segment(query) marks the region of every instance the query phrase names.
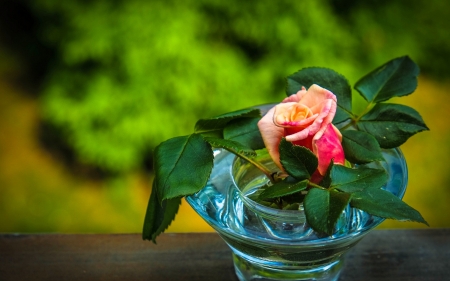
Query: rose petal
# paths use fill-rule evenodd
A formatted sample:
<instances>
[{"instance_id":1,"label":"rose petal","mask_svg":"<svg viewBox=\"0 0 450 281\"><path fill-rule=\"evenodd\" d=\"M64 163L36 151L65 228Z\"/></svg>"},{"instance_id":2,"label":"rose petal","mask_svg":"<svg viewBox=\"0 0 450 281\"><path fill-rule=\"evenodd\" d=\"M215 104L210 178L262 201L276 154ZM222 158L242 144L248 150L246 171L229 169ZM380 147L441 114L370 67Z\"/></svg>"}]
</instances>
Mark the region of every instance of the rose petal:
<instances>
[{"instance_id":1,"label":"rose petal","mask_svg":"<svg viewBox=\"0 0 450 281\"><path fill-rule=\"evenodd\" d=\"M293 131L292 130L285 132L288 134L285 136L287 141L292 142L294 142L302 140L306 138L311 135L310 132L310 128L308 127L304 129L296 132L292 134Z\"/></svg>"},{"instance_id":2,"label":"rose petal","mask_svg":"<svg viewBox=\"0 0 450 281\"><path fill-rule=\"evenodd\" d=\"M310 125L317 118L318 114L313 114L309 108L301 104L292 102L282 103L275 106L274 118L273 122L274 122L276 126L285 127L305 127Z\"/></svg>"},{"instance_id":3,"label":"rose petal","mask_svg":"<svg viewBox=\"0 0 450 281\"><path fill-rule=\"evenodd\" d=\"M301 87L303 88L295 94L292 95L286 98L282 101L282 103L291 102L297 102L301 100L302 98L306 93L307 92L305 87Z\"/></svg>"},{"instance_id":4,"label":"rose petal","mask_svg":"<svg viewBox=\"0 0 450 281\"><path fill-rule=\"evenodd\" d=\"M318 169L321 175L325 175L326 171L332 159L335 164L345 165L345 157L341 142L340 136L336 132L337 128L335 128L333 124L329 124L320 136L317 133L312 140L313 144L313 150L314 154L318 157L318 163L319 161Z\"/></svg>"},{"instance_id":5,"label":"rose petal","mask_svg":"<svg viewBox=\"0 0 450 281\"><path fill-rule=\"evenodd\" d=\"M281 167L278 148L280 142L282 138L284 133L284 129L275 125L273 121L274 117L275 107L273 107L262 117L258 123L258 127L260 131L265 145L272 159L278 167Z\"/></svg>"},{"instance_id":6,"label":"rose petal","mask_svg":"<svg viewBox=\"0 0 450 281\"><path fill-rule=\"evenodd\" d=\"M286 136L286 140L291 141L291 142L300 140L309 136L315 135L319 133L319 137L325 130L327 126L331 122L334 117L336 108L336 104L333 100L329 99L323 102L321 112L317 115L317 114L312 116L317 116L314 120L314 122L304 129L290 136Z\"/></svg>"},{"instance_id":7,"label":"rose petal","mask_svg":"<svg viewBox=\"0 0 450 281\"><path fill-rule=\"evenodd\" d=\"M273 160L282 171L283 169L280 163L278 147L282 137L285 136L287 141L306 147L315 153L319 160L318 174L324 174L332 158L336 164L344 164L345 160L341 144L342 136L338 129L334 127L331 123L335 115L337 107L337 99L333 93L319 86L314 84L307 91L304 87L295 94L283 100L283 102L274 107L259 121L258 126L267 149Z\"/></svg>"},{"instance_id":8,"label":"rose petal","mask_svg":"<svg viewBox=\"0 0 450 281\"><path fill-rule=\"evenodd\" d=\"M278 124L275 124L278 126L287 128L291 127L296 128L305 128L312 124L316 118L317 118L318 114L315 114L303 120L295 122L286 122Z\"/></svg>"},{"instance_id":9,"label":"rose petal","mask_svg":"<svg viewBox=\"0 0 450 281\"><path fill-rule=\"evenodd\" d=\"M342 143L342 135L340 131L332 124L331 124L333 129L334 129L335 132L340 142Z\"/></svg>"},{"instance_id":10,"label":"rose petal","mask_svg":"<svg viewBox=\"0 0 450 281\"><path fill-rule=\"evenodd\" d=\"M305 147L312 151L313 151L312 142L313 136L307 136L307 137L300 139L292 141L293 144L296 145ZM285 130L285 134L288 129L287 127ZM289 141L287 137L285 139Z\"/></svg>"},{"instance_id":11,"label":"rose petal","mask_svg":"<svg viewBox=\"0 0 450 281\"><path fill-rule=\"evenodd\" d=\"M306 94L304 94L299 102L311 108L312 107L318 104L320 104L324 101L328 99L331 99L335 101L333 102L337 102L337 99L335 95L331 92L315 84L314 84L312 85L311 85Z\"/></svg>"},{"instance_id":12,"label":"rose petal","mask_svg":"<svg viewBox=\"0 0 450 281\"><path fill-rule=\"evenodd\" d=\"M318 116L315 120L310 126L310 134L316 134L320 129L325 130L326 126L330 123L334 117L335 113L336 104L333 100L329 99L322 102L322 107L320 112Z\"/></svg>"}]
</instances>

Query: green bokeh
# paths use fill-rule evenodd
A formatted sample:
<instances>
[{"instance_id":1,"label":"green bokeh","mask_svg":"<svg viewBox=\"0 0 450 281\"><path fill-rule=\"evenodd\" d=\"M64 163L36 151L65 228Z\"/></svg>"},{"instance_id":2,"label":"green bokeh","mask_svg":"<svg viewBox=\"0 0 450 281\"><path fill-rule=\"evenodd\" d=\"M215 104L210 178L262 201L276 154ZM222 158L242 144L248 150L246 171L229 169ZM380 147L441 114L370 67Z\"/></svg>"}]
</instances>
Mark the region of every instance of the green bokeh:
<instances>
[{"instance_id":1,"label":"green bokeh","mask_svg":"<svg viewBox=\"0 0 450 281\"><path fill-rule=\"evenodd\" d=\"M7 51L16 59L3 55L0 65L2 72L13 69L18 73L30 61L39 62L43 69L30 67L31 72L40 73L38 102L41 121L53 128L61 141L65 143L77 162L113 173L115 178L106 180L101 192L95 190L97 198L104 198L101 212L91 221L78 220L69 226L57 226L61 212L76 212L78 204L59 199L49 199L52 195L61 198L73 195L78 183L70 183L59 191L55 183L30 184L46 180L25 179L15 182L2 180L6 186L22 186L23 192L36 193L45 189L49 197L43 198L21 195L22 201L9 200L16 193L9 189L2 190L0 203L8 201L0 210L1 217L8 217L7 212L16 212L16 223L12 218L3 229L9 231L70 231L74 229L108 231L107 222L100 223L102 216L110 216L107 221L117 218L118 224L110 229L138 230L141 226L145 206L132 207L128 200L115 200L120 197L127 198L133 190L127 189L129 174L141 170L151 157L153 147L167 138L192 133L196 120L258 104L277 102L284 97L285 77L304 67L319 66L331 68L347 77L351 85L372 69L395 57L408 55L420 65L424 77L438 81L448 80L450 49L450 38L447 34L450 27L450 2L442 1L370 1L335 0L269 1L210 0L162 1L123 0L109 1L91 1L23 0L18 2L35 20L30 32L34 41L23 38L15 44L21 48ZM47 224L27 222L28 211L20 215L19 206L26 206L29 201L35 210L41 209L41 217L49 217ZM4 23L0 38L17 36ZM45 46L47 60L39 59L43 55L36 46ZM89 214L91 208L80 205L82 215ZM363 108L363 101L358 97L354 107ZM124 212L132 218L132 223L127 224ZM1 51L14 39L0 46ZM53 208L61 211L56 215Z\"/></svg>"},{"instance_id":2,"label":"green bokeh","mask_svg":"<svg viewBox=\"0 0 450 281\"><path fill-rule=\"evenodd\" d=\"M423 56L424 52L438 68L433 74L439 74L443 67L440 59L428 53L435 48L440 47L441 53L450 52L450 43L441 36L429 36L431 28L438 35L442 33L444 21L429 14L444 13L432 5L424 7L418 4L405 6L405 1L387 2L383 5L360 5L345 9L339 8L345 1L306 0L302 1L217 1L213 0L191 1L72 1L68 3L52 0L33 1L35 11L42 20L41 39L57 51L57 56L43 91L42 106L45 119L63 129L71 146L80 160L114 171L127 171L142 164L143 157L161 141L171 137L190 133L195 120L251 105L276 101L283 96L284 77L305 66L326 66L344 74L352 82L374 67L394 57L409 54L427 69L434 70ZM417 21L408 21L413 16L424 20L429 27L425 28Z\"/></svg>"},{"instance_id":3,"label":"green bokeh","mask_svg":"<svg viewBox=\"0 0 450 281\"><path fill-rule=\"evenodd\" d=\"M158 1L132 1L123 2L97 1L92 3L79 2L68 7L58 1L36 1L36 12L64 15L64 25L45 27L45 39L58 50L59 58L58 64L51 71L43 92L42 105L46 119L65 131L72 146L81 160L115 171L126 171L141 165L144 156L161 141L171 137L191 133L196 120L252 105L277 101L283 97L284 77L302 67L313 65L328 66L354 77L353 67L358 64L354 57L358 44L327 7L325 1L258 1L226 3L222 1L186 1L174 3Z\"/></svg>"}]
</instances>

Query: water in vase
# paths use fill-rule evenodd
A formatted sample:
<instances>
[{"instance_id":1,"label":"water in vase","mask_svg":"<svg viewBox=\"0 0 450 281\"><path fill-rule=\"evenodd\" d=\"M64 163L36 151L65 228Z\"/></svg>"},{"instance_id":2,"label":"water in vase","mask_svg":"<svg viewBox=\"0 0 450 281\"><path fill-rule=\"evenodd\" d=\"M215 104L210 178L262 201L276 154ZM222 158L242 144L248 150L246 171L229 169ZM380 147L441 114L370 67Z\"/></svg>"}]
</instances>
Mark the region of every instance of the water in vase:
<instances>
[{"instance_id":1,"label":"water in vase","mask_svg":"<svg viewBox=\"0 0 450 281\"><path fill-rule=\"evenodd\" d=\"M236 272L240 280L337 280L342 264L342 256L347 250L358 242L368 230L379 224L383 219L369 215L362 211L348 207L344 210L336 226L332 236L326 236L315 233L307 224L303 210L283 210L275 209L258 204L249 198L262 186L266 184L268 180L260 171L226 151L216 150L215 155L214 167L207 185L199 192L186 198L189 203L222 237L233 250ZM395 150L385 151L386 162L379 164L387 170L390 178L385 188L399 197L403 196L406 180L406 163L397 159L401 152Z\"/></svg>"}]
</instances>

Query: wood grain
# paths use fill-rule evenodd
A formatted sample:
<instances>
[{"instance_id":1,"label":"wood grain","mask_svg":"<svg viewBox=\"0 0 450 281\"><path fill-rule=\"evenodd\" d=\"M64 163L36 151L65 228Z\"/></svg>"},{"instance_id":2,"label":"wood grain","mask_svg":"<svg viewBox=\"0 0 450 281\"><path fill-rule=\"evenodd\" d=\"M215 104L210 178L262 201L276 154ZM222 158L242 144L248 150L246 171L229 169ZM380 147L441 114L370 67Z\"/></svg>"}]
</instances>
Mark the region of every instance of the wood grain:
<instances>
[{"instance_id":1,"label":"wood grain","mask_svg":"<svg viewBox=\"0 0 450 281\"><path fill-rule=\"evenodd\" d=\"M47 234L33 235L0 235L0 281L17 280L154 280L158 281L183 280L237 280L233 267L230 250L216 233L190 233L188 234L165 234L158 238L158 245L142 240L139 234L107 235L82 235ZM345 269L339 280L450 280L450 229L429 229L425 230L376 230L363 239L347 256Z\"/></svg>"}]
</instances>

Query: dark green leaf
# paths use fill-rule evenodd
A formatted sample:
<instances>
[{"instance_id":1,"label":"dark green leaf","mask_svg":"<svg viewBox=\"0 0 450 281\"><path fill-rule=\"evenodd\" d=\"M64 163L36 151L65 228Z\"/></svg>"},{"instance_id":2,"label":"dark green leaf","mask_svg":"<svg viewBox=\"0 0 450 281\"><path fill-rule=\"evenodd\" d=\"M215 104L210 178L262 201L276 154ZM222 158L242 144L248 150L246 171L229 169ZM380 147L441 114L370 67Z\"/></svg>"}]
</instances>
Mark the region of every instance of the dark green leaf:
<instances>
[{"instance_id":1,"label":"dark green leaf","mask_svg":"<svg viewBox=\"0 0 450 281\"><path fill-rule=\"evenodd\" d=\"M345 110L338 106L337 109L336 113L332 121L333 125L334 123L335 125L350 119L353 118L353 114Z\"/></svg>"},{"instance_id":2,"label":"dark green leaf","mask_svg":"<svg viewBox=\"0 0 450 281\"><path fill-rule=\"evenodd\" d=\"M204 131L200 133L203 137L210 137L219 138L223 138L223 129L218 129L216 130Z\"/></svg>"},{"instance_id":3,"label":"dark green leaf","mask_svg":"<svg viewBox=\"0 0 450 281\"><path fill-rule=\"evenodd\" d=\"M331 187L337 189L341 191L350 193L357 192L373 187L376 188L382 187L387 181L388 177L386 171L379 169L374 169L365 167L351 168L339 165L334 165L331 171L332 184Z\"/></svg>"},{"instance_id":4,"label":"dark green leaf","mask_svg":"<svg viewBox=\"0 0 450 281\"><path fill-rule=\"evenodd\" d=\"M263 200L281 197L295 193L296 193L305 189L306 189L308 182L308 180L304 180L299 182L291 182L287 180L283 180L283 181L278 182L273 185L266 188L261 192L259 196L259 200Z\"/></svg>"},{"instance_id":5,"label":"dark green leaf","mask_svg":"<svg viewBox=\"0 0 450 281\"><path fill-rule=\"evenodd\" d=\"M350 201L351 195L347 193L334 191L335 190L325 190L317 188L312 188L306 196L304 202L305 214L309 225L317 232L325 233L331 235L333 232L335 225L343 211Z\"/></svg>"},{"instance_id":6,"label":"dark green leaf","mask_svg":"<svg viewBox=\"0 0 450 281\"><path fill-rule=\"evenodd\" d=\"M333 159L332 159L329 164L327 170L325 174L321 180L319 184L321 186L325 188L329 188L331 185L332 181L331 176L331 172L334 165L334 163Z\"/></svg>"},{"instance_id":7,"label":"dark green leaf","mask_svg":"<svg viewBox=\"0 0 450 281\"><path fill-rule=\"evenodd\" d=\"M259 109L251 108L240 110L228 113L215 117L207 119L201 119L196 123L195 128L195 133L204 133L210 131L220 130L224 128L227 124L229 122L234 119L238 118L247 117L261 117L261 113Z\"/></svg>"},{"instance_id":8,"label":"dark green leaf","mask_svg":"<svg viewBox=\"0 0 450 281\"><path fill-rule=\"evenodd\" d=\"M347 118L351 116L352 104L352 99L351 88L346 78L333 70L325 68L315 67L305 68L287 77L287 86L286 91L288 96L297 93L304 86L307 90L311 85L316 84L332 92L336 95L337 99L338 109L337 116L333 122L338 123L343 121Z\"/></svg>"},{"instance_id":9,"label":"dark green leaf","mask_svg":"<svg viewBox=\"0 0 450 281\"><path fill-rule=\"evenodd\" d=\"M408 205L396 196L389 192L378 188L370 188L363 191L352 194L351 205L352 206L373 215L385 218L392 218L390 219L413 221L428 224L424 219L419 212Z\"/></svg>"},{"instance_id":10,"label":"dark green leaf","mask_svg":"<svg viewBox=\"0 0 450 281\"><path fill-rule=\"evenodd\" d=\"M417 88L417 77L419 73L419 68L408 56L404 56L392 60L381 66L359 80L355 85L355 89L369 102L378 102L385 101L393 97L398 97L410 94Z\"/></svg>"},{"instance_id":11,"label":"dark green leaf","mask_svg":"<svg viewBox=\"0 0 450 281\"><path fill-rule=\"evenodd\" d=\"M280 157L280 161L283 167L289 175L299 180L309 179L310 177L318 167L318 160L316 156L308 149L304 147L294 145L290 142L283 138L280 143L279 147Z\"/></svg>"},{"instance_id":12,"label":"dark green leaf","mask_svg":"<svg viewBox=\"0 0 450 281\"><path fill-rule=\"evenodd\" d=\"M342 144L346 158L353 163L359 164L363 164L375 161L379 161L384 160L380 147L376 139L371 135L365 132L361 131L350 130L346 130L341 132L343 137Z\"/></svg>"},{"instance_id":13,"label":"dark green leaf","mask_svg":"<svg viewBox=\"0 0 450 281\"><path fill-rule=\"evenodd\" d=\"M166 229L170 225L178 211L181 202L181 198L176 198L165 200L163 201L162 206L157 198L156 192L156 188L154 187L153 188L149 201L145 217L142 236L144 240L152 240L156 245L156 237ZM153 182L153 186L155 187L155 182Z\"/></svg>"},{"instance_id":14,"label":"dark green leaf","mask_svg":"<svg viewBox=\"0 0 450 281\"><path fill-rule=\"evenodd\" d=\"M291 205L298 204L304 201L304 197L307 195L301 192L297 192L289 195L284 196L281 198L284 203L288 205Z\"/></svg>"},{"instance_id":15,"label":"dark green leaf","mask_svg":"<svg viewBox=\"0 0 450 281\"><path fill-rule=\"evenodd\" d=\"M160 201L167 199L189 195L195 193L205 186L213 166L213 155L211 146L203 139L201 135L195 134L173 138L161 143L155 150L155 185L158 197Z\"/></svg>"},{"instance_id":16,"label":"dark green leaf","mask_svg":"<svg viewBox=\"0 0 450 281\"><path fill-rule=\"evenodd\" d=\"M225 139L236 141L242 144L255 150L264 148L265 146L257 124L261 118L238 118L240 119L233 120L227 124L223 131L223 135Z\"/></svg>"},{"instance_id":17,"label":"dark green leaf","mask_svg":"<svg viewBox=\"0 0 450 281\"><path fill-rule=\"evenodd\" d=\"M204 138L212 147L219 148L223 148L233 153L242 154L250 157L254 157L257 155L255 151L248 147L243 145L242 144L232 140L223 139L219 138L208 137L204 137Z\"/></svg>"},{"instance_id":18,"label":"dark green leaf","mask_svg":"<svg viewBox=\"0 0 450 281\"><path fill-rule=\"evenodd\" d=\"M357 124L357 126L360 130L365 131L375 137L381 148L394 148L399 146L405 142L408 138L417 133L428 129L418 112L408 106L397 104L381 103L375 105L367 114L363 115Z\"/></svg>"}]
</instances>

